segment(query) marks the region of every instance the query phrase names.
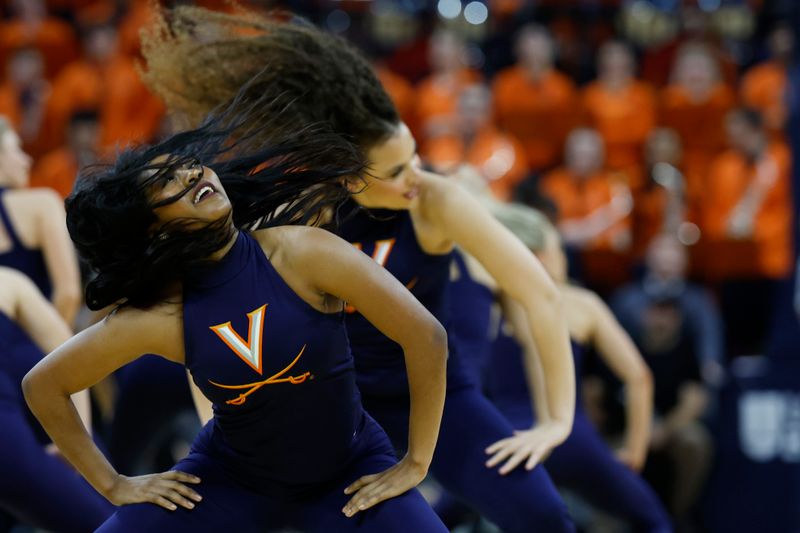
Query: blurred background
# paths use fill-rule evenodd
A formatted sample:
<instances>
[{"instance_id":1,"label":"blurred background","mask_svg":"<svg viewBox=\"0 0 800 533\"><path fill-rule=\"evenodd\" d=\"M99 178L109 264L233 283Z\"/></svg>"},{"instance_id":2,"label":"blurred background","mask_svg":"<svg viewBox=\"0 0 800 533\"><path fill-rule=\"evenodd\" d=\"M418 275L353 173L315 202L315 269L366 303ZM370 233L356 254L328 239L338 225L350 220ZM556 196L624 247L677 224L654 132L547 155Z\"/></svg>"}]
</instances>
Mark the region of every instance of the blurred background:
<instances>
[{"instance_id":1,"label":"blurred background","mask_svg":"<svg viewBox=\"0 0 800 533\"><path fill-rule=\"evenodd\" d=\"M698 531L800 532L800 291L797 287L797 210L800 179L793 161L800 156L799 71L795 51L800 22L800 2L793 0L288 0L281 2L240 2L249 7L286 9L350 40L373 60L380 77L416 137L424 163L442 173L466 173L485 182L499 201L518 201L545 211L563 233L573 279L604 296L654 372L657 419L688 410L685 384L702 388L712 401L694 423L704 429L675 448L654 434L645 475L671 510ZM113 153L116 146L156 139L171 129L163 106L138 79L139 28L152 17L153 4L145 0L5 0L0 25L0 113L12 123L32 161L30 185L69 194L78 170ZM154 373L121 374L95 394L98 430L123 473L170 467L197 429L188 403L177 399L172 413L154 401L161 381L140 376L178 375L154 362ZM586 365L583 393L594 421L611 443L618 438L625 419L620 385L596 358ZM621 526L566 494L580 527L586 531L624 531ZM223 0L193 2L222 11L238 9ZM162 386L183 399L170 378ZM675 473L687 470L697 475L687 481Z\"/></svg>"}]
</instances>

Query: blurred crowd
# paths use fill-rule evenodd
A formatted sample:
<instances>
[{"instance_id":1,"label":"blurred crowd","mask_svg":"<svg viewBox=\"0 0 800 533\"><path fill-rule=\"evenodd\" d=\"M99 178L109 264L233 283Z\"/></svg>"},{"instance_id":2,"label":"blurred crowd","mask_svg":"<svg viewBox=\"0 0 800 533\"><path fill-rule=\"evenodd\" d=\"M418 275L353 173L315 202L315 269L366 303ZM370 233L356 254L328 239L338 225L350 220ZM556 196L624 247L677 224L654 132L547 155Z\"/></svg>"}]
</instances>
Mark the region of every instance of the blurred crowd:
<instances>
[{"instance_id":1,"label":"blurred crowd","mask_svg":"<svg viewBox=\"0 0 800 533\"><path fill-rule=\"evenodd\" d=\"M391 58L382 62L382 75L417 135L423 160L444 173L467 163L483 176L499 199L522 201L547 212L556 222L572 254L573 276L607 297L626 283L641 281L639 289L655 301L676 300L687 278L708 286L724 315L727 338L705 346L702 357L716 359L758 353L766 331L774 282L787 276L792 267L790 175L791 157L782 135L786 116L786 70L795 40L790 28L780 22L770 26L747 69L711 30L711 13L687 5L683 31L658 49L636 47L621 34L607 36L580 63L592 61L595 75L579 85L579 76L559 68L560 52L581 46L587 27L570 36L555 17L550 26L527 21L510 35L513 63L488 74L470 64L470 39L455 27L438 27L427 41L429 72L413 85L390 71ZM680 260L669 271L658 263L666 253L662 233L673 235Z\"/></svg>"},{"instance_id":2,"label":"blurred crowd","mask_svg":"<svg viewBox=\"0 0 800 533\"><path fill-rule=\"evenodd\" d=\"M656 418L667 422L654 431L652 448L680 458L702 480L711 462L711 439L700 423L713 415L713 391L723 383L727 367L735 357L762 353L768 333L777 285L794 268L791 158L784 132L789 109L787 73L796 37L781 17L781 2L661 1L411 1L291 1L248 4L286 8L354 41L373 58L378 73L416 137L423 162L443 174L468 171L483 179L499 201L518 201L540 209L558 226L569 254L571 277L604 296L654 371ZM169 127L163 104L143 85L136 68L141 56L138 29L152 14L151 2L143 0L6 0L0 22L0 113L11 122L31 160L30 187L50 187L66 198L79 168L99 162L117 146L159 138ZM612 434L622 415L615 382L600 365L589 366L585 395L597 423ZM223 0L193 2L220 10L236 9ZM660 473L656 462L651 478L658 486ZM677 438L669 429L692 427ZM672 510L693 503L672 501ZM711 408L701 397L711 391Z\"/></svg>"}]
</instances>

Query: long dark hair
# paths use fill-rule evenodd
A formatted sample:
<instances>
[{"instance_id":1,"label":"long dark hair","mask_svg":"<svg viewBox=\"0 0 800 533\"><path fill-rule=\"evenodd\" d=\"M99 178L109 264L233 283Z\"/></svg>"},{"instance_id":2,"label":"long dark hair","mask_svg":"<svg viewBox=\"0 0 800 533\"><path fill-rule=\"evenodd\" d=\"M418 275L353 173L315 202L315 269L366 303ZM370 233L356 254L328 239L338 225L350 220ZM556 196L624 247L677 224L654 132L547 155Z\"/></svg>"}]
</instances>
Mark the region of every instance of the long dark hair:
<instances>
[{"instance_id":1,"label":"long dark hair","mask_svg":"<svg viewBox=\"0 0 800 533\"><path fill-rule=\"evenodd\" d=\"M120 153L113 164L93 167L80 174L73 193L66 200L67 226L78 251L95 275L85 288L88 308L95 310L114 304L146 308L164 299L172 287L194 268L208 261L209 256L230 241L236 229L288 224L310 224L327 212L335 213L337 207L348 195L342 179L363 173L364 163L361 154L351 143L312 124L294 132L278 144L264 145L257 135L277 117L262 112L270 105L269 95L255 97L250 85L245 85L229 105L214 110L199 127L173 135L159 143L131 148ZM202 224L193 219L178 219L158 226L154 208L176 201L189 192L189 187L173 197L155 204L149 198L147 191L192 161L198 161L217 172L233 207L231 214L216 221Z\"/></svg>"},{"instance_id":2,"label":"long dark hair","mask_svg":"<svg viewBox=\"0 0 800 533\"><path fill-rule=\"evenodd\" d=\"M160 11L154 22L142 34L143 52L148 65L143 77L148 86L164 99L171 111L181 113L193 123L212 108L229 100L247 82L255 95L270 95L270 110L282 118L273 122L271 128L260 133L263 139L274 141L282 138L299 125L317 124L355 143L363 151L389 136L400 121L396 108L365 57L341 38L324 32L297 18L288 21L251 11L231 15L194 7L179 7L169 11Z\"/></svg>"}]
</instances>

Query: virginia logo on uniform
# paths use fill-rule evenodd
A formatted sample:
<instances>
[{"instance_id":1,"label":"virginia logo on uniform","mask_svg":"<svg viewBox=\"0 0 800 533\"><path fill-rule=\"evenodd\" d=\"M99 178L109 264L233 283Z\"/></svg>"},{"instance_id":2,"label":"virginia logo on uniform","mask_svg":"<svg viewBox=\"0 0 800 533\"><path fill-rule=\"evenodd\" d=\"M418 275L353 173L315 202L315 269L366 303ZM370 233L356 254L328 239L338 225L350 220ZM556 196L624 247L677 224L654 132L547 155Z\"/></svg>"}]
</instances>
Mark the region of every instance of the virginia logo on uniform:
<instances>
[{"instance_id":1,"label":"virginia logo on uniform","mask_svg":"<svg viewBox=\"0 0 800 533\"><path fill-rule=\"evenodd\" d=\"M233 352L258 373L262 376L262 341L265 313L268 304L265 304L255 310L247 314L249 323L248 332L248 340L245 342L242 338L233 328L230 321L217 325L209 327Z\"/></svg>"},{"instance_id":2,"label":"virginia logo on uniform","mask_svg":"<svg viewBox=\"0 0 800 533\"><path fill-rule=\"evenodd\" d=\"M248 341L244 340L233 328L230 321L209 327L237 356L260 375L263 375L262 360L262 346L264 325L267 303L247 314L249 323L248 330ZM277 373L262 381L238 385L225 385L209 380L212 385L225 389L234 390L246 390L237 397L226 401L226 404L241 405L245 403L249 395L255 392L265 385L281 383L299 384L314 378L309 370L298 375L291 375L284 377L296 364L304 353L306 345L303 346L290 364Z\"/></svg>"}]
</instances>

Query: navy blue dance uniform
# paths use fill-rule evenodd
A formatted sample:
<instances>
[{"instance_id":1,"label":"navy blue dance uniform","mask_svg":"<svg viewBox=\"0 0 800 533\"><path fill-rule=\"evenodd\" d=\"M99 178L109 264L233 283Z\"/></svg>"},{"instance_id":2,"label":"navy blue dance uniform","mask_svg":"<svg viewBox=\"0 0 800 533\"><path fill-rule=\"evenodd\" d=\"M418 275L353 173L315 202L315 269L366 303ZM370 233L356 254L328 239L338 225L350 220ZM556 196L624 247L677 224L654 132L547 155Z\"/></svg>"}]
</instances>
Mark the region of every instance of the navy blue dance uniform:
<instances>
[{"instance_id":1,"label":"navy blue dance uniform","mask_svg":"<svg viewBox=\"0 0 800 533\"><path fill-rule=\"evenodd\" d=\"M349 518L340 511L350 498L342 491L362 475L377 473L397 463L391 446L383 430L362 409L342 314L324 314L312 308L288 287L252 237L241 231L233 248L221 261L184 281L183 321L186 365L199 389L214 403L214 417L197 436L190 454L173 468L200 477L201 483L192 487L204 497L193 510L170 511L150 503L122 506L99 531L207 532L258 532L287 525L306 532L357 531L384 532L417 531L447 531L416 489Z\"/></svg>"},{"instance_id":2,"label":"navy blue dance uniform","mask_svg":"<svg viewBox=\"0 0 800 533\"><path fill-rule=\"evenodd\" d=\"M513 427L482 394L461 361L457 342L453 341L448 312L449 272L452 254L432 255L423 251L417 241L410 215L407 211L353 209L357 211L342 224L340 232L344 238L372 257L409 288L422 304L447 328L449 337L448 386L441 428L431 470L436 479L451 493L491 520L507 533L538 531L572 531L573 527L563 503L544 469L536 467L532 472L520 467L503 477L496 468L487 468L485 448L497 441L512 435ZM408 436L409 395L403 351L400 346L383 335L354 309L347 314L347 330L356 364L357 381L366 409L382 426L398 449L406 449Z\"/></svg>"},{"instance_id":3,"label":"navy blue dance uniform","mask_svg":"<svg viewBox=\"0 0 800 533\"><path fill-rule=\"evenodd\" d=\"M40 350L14 322L4 315L0 315L0 425L4 434L0 441L0 510L7 511L15 520L49 530L82 532L93 529L112 513L113 507L83 480L81 476L61 460L46 453L43 446L49 442L43 430L28 409L21 392L21 379L43 356ZM20 271L31 279L46 298L51 296L52 288L42 252L26 247L19 238L4 203L6 190L0 187L0 220L11 243L11 248L0 254L0 265Z\"/></svg>"},{"instance_id":4,"label":"navy blue dance uniform","mask_svg":"<svg viewBox=\"0 0 800 533\"><path fill-rule=\"evenodd\" d=\"M493 291L487 286L472 279L465 258L459 251L453 253L453 261L451 267L451 282L448 288L451 340L458 345L457 351L463 359L464 369L474 382L482 386L490 357L494 327L492 310L496 299Z\"/></svg>"},{"instance_id":5,"label":"navy blue dance uniform","mask_svg":"<svg viewBox=\"0 0 800 533\"><path fill-rule=\"evenodd\" d=\"M49 441L43 430L28 409L23 397L20 384L24 375L43 357L41 351L13 321L0 312L0 426L2 433L0 440L0 508L22 523L50 531L83 533L94 529L110 516L114 509L112 505L95 491L82 477L61 459L46 453L44 447Z\"/></svg>"},{"instance_id":6,"label":"navy blue dance uniform","mask_svg":"<svg viewBox=\"0 0 800 533\"><path fill-rule=\"evenodd\" d=\"M553 451L544 464L557 485L573 489L588 501L601 509L626 519L636 531L666 533L672 530L669 517L654 491L640 476L617 460L590 421L582 406L579 385L573 429L567 440ZM497 406L517 428L530 428L535 420L523 366L521 348L512 337L501 334L495 342L486 380L488 392ZM584 349L581 344L572 341L576 372L579 379Z\"/></svg>"},{"instance_id":7,"label":"navy blue dance uniform","mask_svg":"<svg viewBox=\"0 0 800 533\"><path fill-rule=\"evenodd\" d=\"M11 242L11 248L7 251L0 253L0 266L5 266L20 271L30 278L46 298L50 299L52 292L52 286L42 252L38 250L27 248L20 239L14 227L4 203L6 189L0 188L0 219Z\"/></svg>"}]
</instances>

